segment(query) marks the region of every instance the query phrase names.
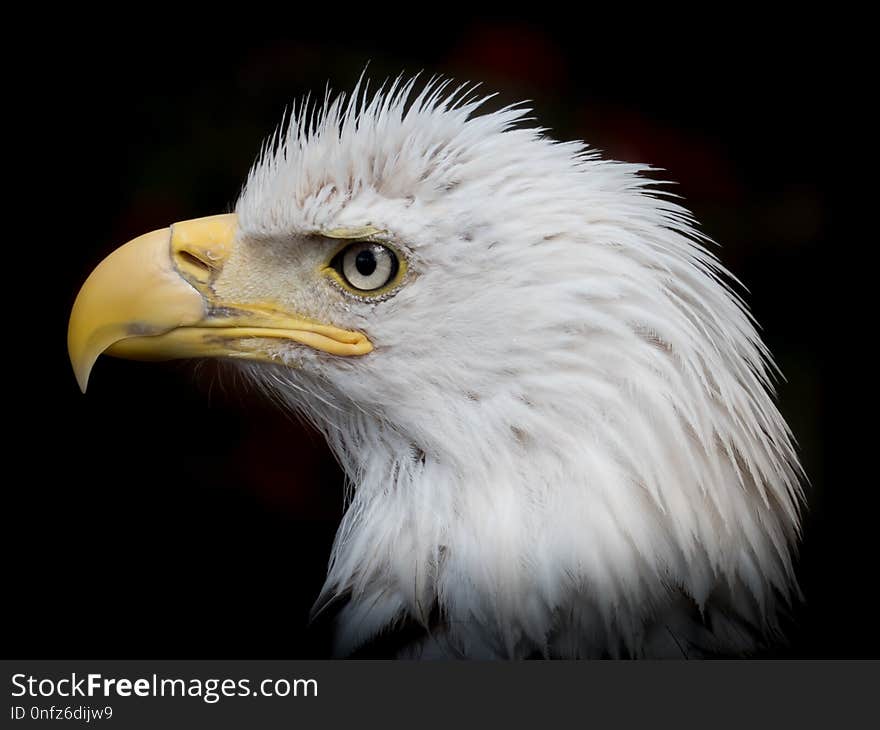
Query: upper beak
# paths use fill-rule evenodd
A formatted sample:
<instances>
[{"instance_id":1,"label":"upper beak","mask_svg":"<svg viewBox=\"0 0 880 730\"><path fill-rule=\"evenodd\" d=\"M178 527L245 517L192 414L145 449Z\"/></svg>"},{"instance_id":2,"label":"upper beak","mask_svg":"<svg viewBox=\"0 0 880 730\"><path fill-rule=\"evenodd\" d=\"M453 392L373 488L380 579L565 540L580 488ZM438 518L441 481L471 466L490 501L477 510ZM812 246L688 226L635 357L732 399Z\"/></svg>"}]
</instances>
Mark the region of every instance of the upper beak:
<instances>
[{"instance_id":1,"label":"upper beak","mask_svg":"<svg viewBox=\"0 0 880 730\"><path fill-rule=\"evenodd\" d=\"M339 356L363 355L373 350L370 341L360 332L344 330L280 310L270 303L241 303L219 301L212 287L235 248L238 228L236 215L228 214L186 221L138 237L111 253L89 276L76 298L69 322L68 350L78 383L84 393L92 367L101 353L127 358L157 360L194 357L231 357L264 360L272 359L265 345L266 338L291 340Z\"/></svg>"}]
</instances>

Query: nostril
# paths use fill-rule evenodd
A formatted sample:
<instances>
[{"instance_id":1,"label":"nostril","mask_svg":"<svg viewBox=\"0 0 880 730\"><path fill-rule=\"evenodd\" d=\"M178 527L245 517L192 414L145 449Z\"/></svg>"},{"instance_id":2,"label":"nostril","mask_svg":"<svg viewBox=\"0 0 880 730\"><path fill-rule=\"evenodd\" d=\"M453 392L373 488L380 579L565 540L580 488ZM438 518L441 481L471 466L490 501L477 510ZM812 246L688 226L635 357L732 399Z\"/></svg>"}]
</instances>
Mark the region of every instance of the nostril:
<instances>
[{"instance_id":1,"label":"nostril","mask_svg":"<svg viewBox=\"0 0 880 730\"><path fill-rule=\"evenodd\" d=\"M209 272L213 271L213 267L210 264L189 251L181 249L177 251L177 255L182 262L191 266L193 266L205 272Z\"/></svg>"}]
</instances>

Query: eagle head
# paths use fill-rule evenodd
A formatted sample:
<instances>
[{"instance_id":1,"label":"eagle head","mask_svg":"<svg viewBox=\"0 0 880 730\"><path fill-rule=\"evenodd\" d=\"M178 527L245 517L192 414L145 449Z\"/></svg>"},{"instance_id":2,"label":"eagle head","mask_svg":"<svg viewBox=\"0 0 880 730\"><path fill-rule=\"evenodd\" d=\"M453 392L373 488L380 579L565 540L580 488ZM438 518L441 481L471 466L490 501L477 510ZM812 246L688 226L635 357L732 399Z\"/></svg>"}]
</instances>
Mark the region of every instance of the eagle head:
<instances>
[{"instance_id":1,"label":"eagle head","mask_svg":"<svg viewBox=\"0 0 880 730\"><path fill-rule=\"evenodd\" d=\"M435 81L416 94L413 81L398 81L381 90L299 107L264 147L231 214L188 221L139 237L111 254L89 277L75 303L68 332L71 359L82 389L100 353L135 358L221 357L311 421L326 437L352 487L317 608L339 602L337 649L344 654L408 621L422 628L401 655L489 657L692 656L755 650L776 633L778 611L797 593L790 554L798 532L801 472L788 430L772 399L772 364L746 309L687 211L642 175L645 167L602 159L583 143L559 143L523 123L528 110L518 105L482 115L470 89Z\"/></svg>"}]
</instances>

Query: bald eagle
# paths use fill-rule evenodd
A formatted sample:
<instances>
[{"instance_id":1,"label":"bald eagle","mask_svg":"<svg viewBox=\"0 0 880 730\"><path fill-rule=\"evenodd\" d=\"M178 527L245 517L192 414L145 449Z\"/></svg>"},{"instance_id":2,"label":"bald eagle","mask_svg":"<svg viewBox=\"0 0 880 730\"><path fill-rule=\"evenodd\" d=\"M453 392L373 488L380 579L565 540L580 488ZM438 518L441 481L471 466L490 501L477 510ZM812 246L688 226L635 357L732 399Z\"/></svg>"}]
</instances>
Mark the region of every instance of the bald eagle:
<instances>
[{"instance_id":1,"label":"bald eagle","mask_svg":"<svg viewBox=\"0 0 880 730\"><path fill-rule=\"evenodd\" d=\"M773 401L774 365L741 298L688 211L656 187L643 166L607 160L581 142L558 143L525 123L529 110L520 104L485 114L472 87L398 80L369 95L359 84L353 94L300 105L264 145L232 213L182 222L141 236L111 253L86 280L72 309L67 345L82 390L100 353L139 359L225 358L271 395L298 410L322 432L343 468L351 490L316 609L338 604L335 647L343 656L408 622L421 629L398 649L403 657L690 657L754 652L778 637L781 613L799 595L791 558L799 536L803 476L789 430Z\"/></svg>"}]
</instances>

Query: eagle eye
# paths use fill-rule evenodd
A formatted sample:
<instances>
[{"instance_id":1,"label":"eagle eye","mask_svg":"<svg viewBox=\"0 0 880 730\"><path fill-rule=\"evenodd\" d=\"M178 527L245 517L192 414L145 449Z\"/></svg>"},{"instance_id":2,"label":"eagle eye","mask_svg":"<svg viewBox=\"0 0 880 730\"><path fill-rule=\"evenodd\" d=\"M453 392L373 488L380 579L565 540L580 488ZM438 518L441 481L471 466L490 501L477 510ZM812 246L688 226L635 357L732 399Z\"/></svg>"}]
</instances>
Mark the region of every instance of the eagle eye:
<instances>
[{"instance_id":1,"label":"eagle eye","mask_svg":"<svg viewBox=\"0 0 880 730\"><path fill-rule=\"evenodd\" d=\"M400 261L395 251L379 243L362 241L352 243L339 251L330 263L330 267L338 274L342 282L357 293L374 293L384 288L396 279L400 268Z\"/></svg>"}]
</instances>

